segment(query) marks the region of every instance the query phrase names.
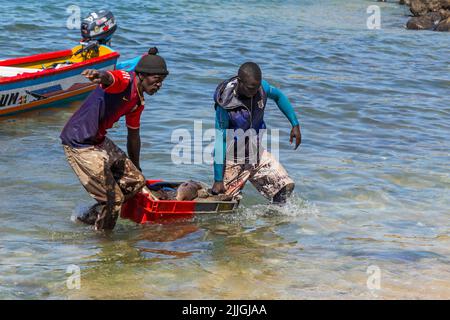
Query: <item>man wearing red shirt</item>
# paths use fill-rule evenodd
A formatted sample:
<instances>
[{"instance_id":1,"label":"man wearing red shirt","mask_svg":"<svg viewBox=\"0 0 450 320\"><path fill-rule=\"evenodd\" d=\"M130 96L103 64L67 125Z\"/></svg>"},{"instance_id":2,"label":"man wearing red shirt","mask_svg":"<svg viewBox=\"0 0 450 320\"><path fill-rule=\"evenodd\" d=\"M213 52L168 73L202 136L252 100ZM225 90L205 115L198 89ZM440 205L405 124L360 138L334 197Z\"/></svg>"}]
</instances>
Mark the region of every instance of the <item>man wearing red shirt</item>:
<instances>
[{"instance_id":1,"label":"man wearing red shirt","mask_svg":"<svg viewBox=\"0 0 450 320\"><path fill-rule=\"evenodd\" d=\"M141 143L139 130L141 114L144 108L144 92L150 95L154 94L160 89L165 78L169 73L164 59L157 55L158 49L152 48L147 55L143 56L139 61L134 72L127 72L120 70L109 71L85 70L82 74L91 81L100 85L90 95L79 109L74 113L65 126L60 136L68 162L87 191L98 203L82 216L76 218L81 221L90 224L94 224L96 230L113 229L119 216L122 204L145 186L145 179L141 172L139 161ZM128 156L106 136L107 131L123 116L125 116L128 133L127 146Z\"/></svg>"}]
</instances>

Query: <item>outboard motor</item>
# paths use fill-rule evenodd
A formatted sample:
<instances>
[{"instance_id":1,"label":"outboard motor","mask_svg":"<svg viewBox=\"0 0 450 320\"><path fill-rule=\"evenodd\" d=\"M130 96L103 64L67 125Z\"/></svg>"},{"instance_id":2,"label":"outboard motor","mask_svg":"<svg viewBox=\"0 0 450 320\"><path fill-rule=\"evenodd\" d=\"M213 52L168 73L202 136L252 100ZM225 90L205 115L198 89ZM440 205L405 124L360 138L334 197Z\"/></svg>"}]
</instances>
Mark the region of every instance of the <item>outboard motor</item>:
<instances>
[{"instance_id":1,"label":"outboard motor","mask_svg":"<svg viewBox=\"0 0 450 320\"><path fill-rule=\"evenodd\" d=\"M113 34L117 28L117 24L111 11L105 10L99 10L101 11L91 13L81 21L81 31L82 39L80 43L83 47L74 54L76 55L82 53L85 55L93 55L98 54L99 45L110 45Z\"/></svg>"},{"instance_id":2,"label":"outboard motor","mask_svg":"<svg viewBox=\"0 0 450 320\"><path fill-rule=\"evenodd\" d=\"M113 34L117 30L117 25L114 16L111 11L105 10L99 10L101 11L91 13L81 21L81 33L83 40L83 42L96 41L101 45L109 45Z\"/></svg>"}]
</instances>

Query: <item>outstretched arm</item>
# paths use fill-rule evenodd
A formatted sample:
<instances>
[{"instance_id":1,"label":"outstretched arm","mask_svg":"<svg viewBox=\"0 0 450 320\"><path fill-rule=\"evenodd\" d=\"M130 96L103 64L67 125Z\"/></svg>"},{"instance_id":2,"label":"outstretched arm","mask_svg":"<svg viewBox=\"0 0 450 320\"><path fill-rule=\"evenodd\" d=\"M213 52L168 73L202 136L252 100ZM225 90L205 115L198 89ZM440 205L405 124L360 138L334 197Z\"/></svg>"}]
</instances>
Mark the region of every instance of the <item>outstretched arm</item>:
<instances>
[{"instance_id":1,"label":"outstretched arm","mask_svg":"<svg viewBox=\"0 0 450 320\"><path fill-rule=\"evenodd\" d=\"M292 144L294 137L296 141L295 150L301 143L301 135L299 123L294 110L288 98L283 94L281 90L269 84L267 81L263 80L262 82L263 88L269 98L275 101L278 107L286 117L289 121L291 123L292 127L290 134L290 143Z\"/></svg>"},{"instance_id":2,"label":"outstretched arm","mask_svg":"<svg viewBox=\"0 0 450 320\"><path fill-rule=\"evenodd\" d=\"M112 70L106 71L91 69L87 69L80 73L92 82L101 86L106 92L114 94L122 92L126 89L129 84L130 80L130 74L122 70Z\"/></svg>"},{"instance_id":3,"label":"outstretched arm","mask_svg":"<svg viewBox=\"0 0 450 320\"><path fill-rule=\"evenodd\" d=\"M107 72L99 70L91 69L85 69L81 74L87 78L87 79L96 84L100 84L105 87L107 87L113 83L113 78L111 74Z\"/></svg>"}]
</instances>

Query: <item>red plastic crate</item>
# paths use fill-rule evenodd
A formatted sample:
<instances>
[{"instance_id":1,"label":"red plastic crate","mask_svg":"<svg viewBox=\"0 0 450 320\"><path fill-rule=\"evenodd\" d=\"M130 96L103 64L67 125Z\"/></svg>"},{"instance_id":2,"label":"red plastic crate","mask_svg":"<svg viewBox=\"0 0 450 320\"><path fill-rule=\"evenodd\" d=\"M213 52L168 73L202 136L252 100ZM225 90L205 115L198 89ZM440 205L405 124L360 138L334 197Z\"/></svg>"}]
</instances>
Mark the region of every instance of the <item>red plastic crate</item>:
<instances>
[{"instance_id":1,"label":"red plastic crate","mask_svg":"<svg viewBox=\"0 0 450 320\"><path fill-rule=\"evenodd\" d=\"M137 223L143 223L162 220L193 217L196 213L225 213L232 212L238 207L239 203L238 201L215 201L211 202L197 201L158 200L155 200L142 193L138 193L122 205L121 217L125 219L129 219ZM157 182L164 182L161 180L147 180L147 186Z\"/></svg>"}]
</instances>

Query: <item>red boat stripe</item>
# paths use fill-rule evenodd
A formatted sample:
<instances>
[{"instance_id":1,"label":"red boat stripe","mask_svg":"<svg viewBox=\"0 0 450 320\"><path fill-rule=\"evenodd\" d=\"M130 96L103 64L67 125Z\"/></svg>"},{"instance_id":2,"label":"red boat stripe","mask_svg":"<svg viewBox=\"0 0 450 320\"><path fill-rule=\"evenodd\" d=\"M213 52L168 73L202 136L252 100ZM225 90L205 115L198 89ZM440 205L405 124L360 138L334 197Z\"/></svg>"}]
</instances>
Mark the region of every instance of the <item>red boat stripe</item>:
<instances>
[{"instance_id":1,"label":"red boat stripe","mask_svg":"<svg viewBox=\"0 0 450 320\"><path fill-rule=\"evenodd\" d=\"M16 58L10 59L3 61L0 62L0 66L8 66L20 64L30 63L45 60L55 59L61 57L67 56L72 54L72 50L68 49L69 50L65 50L53 52L38 54L25 57Z\"/></svg>"},{"instance_id":2,"label":"red boat stripe","mask_svg":"<svg viewBox=\"0 0 450 320\"><path fill-rule=\"evenodd\" d=\"M29 73L12 77L0 78L0 85L5 83L9 84L14 82L21 81L38 78L73 70L102 62L109 60L116 59L120 56L116 51L111 53L100 57L90 59L87 61L82 62L73 64L66 67L61 68L57 69L49 69L41 71L37 73Z\"/></svg>"}]
</instances>

